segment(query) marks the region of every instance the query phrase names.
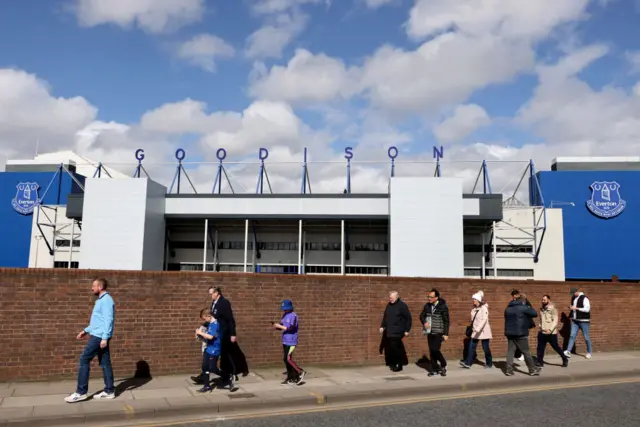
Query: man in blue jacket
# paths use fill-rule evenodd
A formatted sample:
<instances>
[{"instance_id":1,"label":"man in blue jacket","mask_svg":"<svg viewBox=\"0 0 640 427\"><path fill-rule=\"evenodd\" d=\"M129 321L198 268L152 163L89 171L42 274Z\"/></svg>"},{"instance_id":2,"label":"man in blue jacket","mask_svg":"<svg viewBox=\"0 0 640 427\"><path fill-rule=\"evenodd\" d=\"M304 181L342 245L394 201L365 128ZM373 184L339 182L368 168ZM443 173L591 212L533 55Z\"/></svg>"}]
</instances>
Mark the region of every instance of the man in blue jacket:
<instances>
[{"instance_id":1,"label":"man in blue jacket","mask_svg":"<svg viewBox=\"0 0 640 427\"><path fill-rule=\"evenodd\" d=\"M80 332L75 339L80 340L89 335L89 339L81 356L76 392L64 399L68 404L88 400L88 385L90 373L90 364L93 358L97 356L103 371L105 386L104 390L92 398L97 399L115 399L115 392L113 371L111 365L109 343L113 334L115 317L115 304L113 299L107 291L108 283L106 279L98 278L92 281L92 291L97 297L91 317L89 326Z\"/></svg>"},{"instance_id":2,"label":"man in blue jacket","mask_svg":"<svg viewBox=\"0 0 640 427\"><path fill-rule=\"evenodd\" d=\"M507 307L504 313L505 321L505 335L508 341L507 365L505 374L508 376L514 375L513 366L514 356L516 349L520 350L524 356L530 375L539 375L541 369L535 366L530 350L528 337L533 318L537 317L537 313L535 309L526 304L526 295L522 294L517 298L512 300Z\"/></svg>"}]
</instances>

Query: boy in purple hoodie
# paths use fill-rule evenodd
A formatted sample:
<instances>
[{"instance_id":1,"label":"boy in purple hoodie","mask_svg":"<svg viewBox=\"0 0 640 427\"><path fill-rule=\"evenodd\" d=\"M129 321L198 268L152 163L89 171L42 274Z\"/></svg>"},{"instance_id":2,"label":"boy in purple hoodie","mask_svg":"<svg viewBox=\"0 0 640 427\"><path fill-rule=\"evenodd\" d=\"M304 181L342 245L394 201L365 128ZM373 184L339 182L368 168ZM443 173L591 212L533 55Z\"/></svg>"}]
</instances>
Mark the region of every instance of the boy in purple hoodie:
<instances>
[{"instance_id":1,"label":"boy in purple hoodie","mask_svg":"<svg viewBox=\"0 0 640 427\"><path fill-rule=\"evenodd\" d=\"M284 313L279 323L273 322L273 327L282 331L282 337L284 360L287 372L287 377L282 383L283 385L292 384L296 384L300 385L302 383L306 373L303 369L299 368L293 360L292 356L298 343L298 316L294 311L292 300L284 300L281 305L281 309Z\"/></svg>"}]
</instances>

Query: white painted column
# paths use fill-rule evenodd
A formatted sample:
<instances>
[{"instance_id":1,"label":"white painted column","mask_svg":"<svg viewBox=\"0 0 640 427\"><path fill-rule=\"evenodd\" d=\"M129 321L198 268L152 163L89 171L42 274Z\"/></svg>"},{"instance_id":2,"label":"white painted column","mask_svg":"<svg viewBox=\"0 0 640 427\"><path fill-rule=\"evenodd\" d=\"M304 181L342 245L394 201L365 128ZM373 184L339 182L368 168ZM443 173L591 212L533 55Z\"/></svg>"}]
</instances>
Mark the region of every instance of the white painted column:
<instances>
[{"instance_id":1,"label":"white painted column","mask_svg":"<svg viewBox=\"0 0 640 427\"><path fill-rule=\"evenodd\" d=\"M207 256L208 238L208 219L205 219L204 234L204 239L203 260L203 267L202 271L206 271Z\"/></svg>"},{"instance_id":2,"label":"white painted column","mask_svg":"<svg viewBox=\"0 0 640 427\"><path fill-rule=\"evenodd\" d=\"M496 222L494 221L492 225L493 231L492 238L493 236L493 254L492 258L493 268L494 273L493 274L494 279L498 278L497 277L497 245L496 226Z\"/></svg>"},{"instance_id":3,"label":"white painted column","mask_svg":"<svg viewBox=\"0 0 640 427\"><path fill-rule=\"evenodd\" d=\"M216 228L215 233L214 240L213 245L214 243L213 267L213 271L217 271L218 261L218 232Z\"/></svg>"},{"instance_id":4,"label":"white painted column","mask_svg":"<svg viewBox=\"0 0 640 427\"><path fill-rule=\"evenodd\" d=\"M345 260L345 221L341 219L341 275L345 275L346 266L345 265L346 261Z\"/></svg>"},{"instance_id":5,"label":"white painted column","mask_svg":"<svg viewBox=\"0 0 640 427\"><path fill-rule=\"evenodd\" d=\"M302 249L303 244L302 233L302 220L299 220L299 224L298 253L298 270L299 274L302 274L302 253L303 247Z\"/></svg>"},{"instance_id":6,"label":"white painted column","mask_svg":"<svg viewBox=\"0 0 640 427\"><path fill-rule=\"evenodd\" d=\"M244 248L244 271L246 274L247 270L248 252L248 243L249 223L249 219L245 220L245 227Z\"/></svg>"}]
</instances>

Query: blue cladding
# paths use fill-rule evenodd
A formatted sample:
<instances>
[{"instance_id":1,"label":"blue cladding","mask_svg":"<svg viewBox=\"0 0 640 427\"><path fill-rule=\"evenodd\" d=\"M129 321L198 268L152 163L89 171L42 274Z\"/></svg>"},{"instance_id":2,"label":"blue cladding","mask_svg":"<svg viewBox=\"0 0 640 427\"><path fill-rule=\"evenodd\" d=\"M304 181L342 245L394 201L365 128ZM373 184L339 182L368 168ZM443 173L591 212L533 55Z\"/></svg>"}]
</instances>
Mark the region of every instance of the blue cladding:
<instances>
[{"instance_id":1,"label":"blue cladding","mask_svg":"<svg viewBox=\"0 0 640 427\"><path fill-rule=\"evenodd\" d=\"M537 173L545 206L559 208L563 209L564 235L565 267L566 279L609 280L614 274L623 280L640 280L640 265L636 243L640 240L640 171L546 171ZM602 185L595 187L599 189L594 200L600 202L598 206L609 206L609 211L614 210L617 194L627 203L623 210L616 216L609 218L602 218L591 212L587 205L592 197L591 185L597 182L617 182L620 186L619 190L606 188L606 195L602 198ZM534 194L534 200L540 200L540 194ZM574 207L566 204L573 201ZM606 203L605 198L613 202Z\"/></svg>"},{"instance_id":2,"label":"blue cladding","mask_svg":"<svg viewBox=\"0 0 640 427\"><path fill-rule=\"evenodd\" d=\"M50 205L66 205L68 195L73 187L77 187L70 176L65 172L57 174L53 172L5 172L0 174L0 220L3 243L0 247L0 267L28 268L33 216L37 213L35 209L33 214L24 215L15 211L11 201L16 197L18 184L29 182L38 184L38 198L42 197L50 183L52 183L42 203ZM41 222L49 222L41 216Z\"/></svg>"}]
</instances>

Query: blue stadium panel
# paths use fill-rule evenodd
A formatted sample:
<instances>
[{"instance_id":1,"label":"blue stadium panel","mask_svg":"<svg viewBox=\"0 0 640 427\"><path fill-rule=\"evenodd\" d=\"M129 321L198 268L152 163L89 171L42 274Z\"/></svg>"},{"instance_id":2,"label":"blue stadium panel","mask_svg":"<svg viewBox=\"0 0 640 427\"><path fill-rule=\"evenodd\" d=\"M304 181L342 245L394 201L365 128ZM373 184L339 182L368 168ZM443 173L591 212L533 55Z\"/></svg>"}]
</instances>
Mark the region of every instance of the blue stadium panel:
<instances>
[{"instance_id":1,"label":"blue stadium panel","mask_svg":"<svg viewBox=\"0 0 640 427\"><path fill-rule=\"evenodd\" d=\"M563 212L564 245L566 278L581 280L610 280L613 275L617 275L620 280L640 280L640 265L637 247L640 237L640 171L546 171L537 173L546 207L562 208Z\"/></svg>"},{"instance_id":2,"label":"blue stadium panel","mask_svg":"<svg viewBox=\"0 0 640 427\"><path fill-rule=\"evenodd\" d=\"M28 208L33 205L33 201L45 195L45 190L50 187L42 203L46 205L66 205L68 195L76 185L66 172L59 173L53 172L5 172L0 174L0 219L2 226L2 235L3 243L0 247L0 267L28 268L33 218L37 211L30 212ZM41 216L41 222L49 222Z\"/></svg>"}]
</instances>

